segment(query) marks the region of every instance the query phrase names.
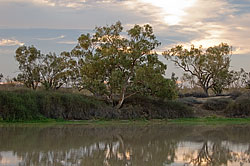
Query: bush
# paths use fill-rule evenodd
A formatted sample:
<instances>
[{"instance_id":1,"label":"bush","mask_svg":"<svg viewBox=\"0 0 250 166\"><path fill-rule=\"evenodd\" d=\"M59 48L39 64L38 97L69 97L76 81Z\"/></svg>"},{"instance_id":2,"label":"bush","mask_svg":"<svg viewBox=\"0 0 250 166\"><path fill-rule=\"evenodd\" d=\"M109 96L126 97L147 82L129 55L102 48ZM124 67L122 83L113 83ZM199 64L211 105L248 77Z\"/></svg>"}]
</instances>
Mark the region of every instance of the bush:
<instances>
[{"instance_id":1,"label":"bush","mask_svg":"<svg viewBox=\"0 0 250 166\"><path fill-rule=\"evenodd\" d=\"M238 99L234 102L230 104L227 108L225 112L228 117L240 117L244 118L246 117L250 117L250 98L248 97L246 98L242 97Z\"/></svg>"},{"instance_id":2,"label":"bush","mask_svg":"<svg viewBox=\"0 0 250 166\"><path fill-rule=\"evenodd\" d=\"M232 99L224 98L220 98L222 99L209 99L203 104L203 108L208 109L206 110L219 111L226 109L228 105L232 102Z\"/></svg>"},{"instance_id":3,"label":"bush","mask_svg":"<svg viewBox=\"0 0 250 166\"><path fill-rule=\"evenodd\" d=\"M89 97L84 96L79 94L63 93L56 92L36 91L38 92L27 90L18 90L16 91L0 91L0 116L4 120L8 121L29 120L37 120L43 118L78 119L91 119L91 110L100 108L102 103Z\"/></svg>"},{"instance_id":4,"label":"bush","mask_svg":"<svg viewBox=\"0 0 250 166\"><path fill-rule=\"evenodd\" d=\"M137 96L127 100L124 106L121 110L122 118L125 119L143 118L148 119L163 119L167 118L171 119L176 118L193 117L193 110L188 106L183 103L176 101L168 100L166 101L158 100L151 98Z\"/></svg>"},{"instance_id":5,"label":"bush","mask_svg":"<svg viewBox=\"0 0 250 166\"><path fill-rule=\"evenodd\" d=\"M8 121L35 120L46 118L73 120L103 119L141 119L164 118L172 118L193 117L193 112L189 107L182 103L175 101L163 101L145 97L135 97L127 100L122 109L118 110L109 105L102 101L96 99L92 97L88 97L81 94L68 93L56 92L40 91L20 90L15 91L0 91L0 119Z\"/></svg>"},{"instance_id":6,"label":"bush","mask_svg":"<svg viewBox=\"0 0 250 166\"><path fill-rule=\"evenodd\" d=\"M3 117L1 118L8 121L13 120L25 120L40 119L43 117L42 116L39 112L39 111L36 98L35 95L35 93L30 91L31 92L26 93L18 92L14 92L0 91L0 117Z\"/></svg>"}]
</instances>

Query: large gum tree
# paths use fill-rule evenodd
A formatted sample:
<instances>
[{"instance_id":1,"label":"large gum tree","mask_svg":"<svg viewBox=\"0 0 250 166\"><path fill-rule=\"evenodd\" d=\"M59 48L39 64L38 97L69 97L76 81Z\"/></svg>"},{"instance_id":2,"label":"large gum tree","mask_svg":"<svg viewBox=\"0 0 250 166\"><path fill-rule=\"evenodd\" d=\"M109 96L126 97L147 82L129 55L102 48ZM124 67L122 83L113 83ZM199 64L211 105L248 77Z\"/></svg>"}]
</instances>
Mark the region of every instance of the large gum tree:
<instances>
[{"instance_id":1,"label":"large gum tree","mask_svg":"<svg viewBox=\"0 0 250 166\"><path fill-rule=\"evenodd\" d=\"M81 79L76 83L83 89L87 89L96 95L106 96L107 99L117 108L121 108L126 99L136 94L148 94L156 96L172 98L175 95L170 95L175 88L165 88L170 86L174 87L171 81L164 78L163 75L166 69L166 65L159 61L156 52L153 50L161 44L157 40L150 25L146 25L142 26L136 25L125 33L123 31L123 27L119 21L115 24L110 26L96 27L94 35L84 34L79 37L77 46L71 52L72 55L71 64L80 64L80 69L73 68L80 77Z\"/></svg>"}]
</instances>

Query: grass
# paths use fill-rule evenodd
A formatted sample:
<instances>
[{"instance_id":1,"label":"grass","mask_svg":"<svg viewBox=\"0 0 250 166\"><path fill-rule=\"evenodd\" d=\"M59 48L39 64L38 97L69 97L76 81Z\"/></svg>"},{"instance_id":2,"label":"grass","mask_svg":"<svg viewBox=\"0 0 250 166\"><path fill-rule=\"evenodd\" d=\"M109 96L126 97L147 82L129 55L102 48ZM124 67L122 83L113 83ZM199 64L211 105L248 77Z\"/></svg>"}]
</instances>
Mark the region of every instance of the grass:
<instances>
[{"instance_id":1,"label":"grass","mask_svg":"<svg viewBox=\"0 0 250 166\"><path fill-rule=\"evenodd\" d=\"M168 123L183 124L250 124L250 118L228 118L212 117L208 117L204 118L186 118L176 119L168 120Z\"/></svg>"},{"instance_id":2,"label":"grass","mask_svg":"<svg viewBox=\"0 0 250 166\"><path fill-rule=\"evenodd\" d=\"M32 121L11 121L13 122L5 121L0 121L0 124L13 124L20 125L24 124L35 125L92 125L96 126L109 125L154 125L158 124L160 125L177 124L181 124L192 125L196 124L201 125L220 125L229 124L227 125L234 124L250 124L250 118L224 118L212 117L209 117L205 118L191 118L171 119L158 119L146 120L142 119L132 120L89 120L69 121L60 119L58 120L52 119L48 119Z\"/></svg>"}]
</instances>

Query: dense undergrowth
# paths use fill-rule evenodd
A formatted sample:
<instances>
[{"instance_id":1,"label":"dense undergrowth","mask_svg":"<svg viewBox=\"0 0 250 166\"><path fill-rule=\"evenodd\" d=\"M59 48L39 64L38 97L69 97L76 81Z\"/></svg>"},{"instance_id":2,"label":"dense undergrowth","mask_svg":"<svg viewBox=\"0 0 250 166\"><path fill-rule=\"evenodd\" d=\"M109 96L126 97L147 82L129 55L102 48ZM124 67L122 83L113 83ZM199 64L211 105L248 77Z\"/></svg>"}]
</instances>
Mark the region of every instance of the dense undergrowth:
<instances>
[{"instance_id":1,"label":"dense undergrowth","mask_svg":"<svg viewBox=\"0 0 250 166\"><path fill-rule=\"evenodd\" d=\"M193 112L191 108L182 103L175 101L161 101L151 98L137 96L132 98L125 102L123 108L118 110L114 108L110 105L101 100L96 99L93 97L86 96L81 94L65 92L36 91L26 90L18 90L8 91L0 90L0 119L7 121L39 120L42 120L48 118L56 119L73 120L105 119L154 119L177 118L182 118L193 117Z\"/></svg>"},{"instance_id":2,"label":"dense undergrowth","mask_svg":"<svg viewBox=\"0 0 250 166\"><path fill-rule=\"evenodd\" d=\"M250 92L246 91L245 93L235 93L229 94L230 98L200 98L201 100L195 96L187 97L181 97L177 100L168 101L158 100L151 97L135 96L127 99L121 109L116 109L111 105L103 100L102 100L79 93L73 92L67 90L59 91L44 91L42 90L34 91L26 89L18 89L6 90L0 89L0 120L7 121L30 121L37 120L42 121L47 119L76 120L124 120L147 119L147 120L154 119L167 119L186 118L197 117L192 109L200 105L202 109L217 113L221 116L233 118L245 118L250 117Z\"/></svg>"}]
</instances>

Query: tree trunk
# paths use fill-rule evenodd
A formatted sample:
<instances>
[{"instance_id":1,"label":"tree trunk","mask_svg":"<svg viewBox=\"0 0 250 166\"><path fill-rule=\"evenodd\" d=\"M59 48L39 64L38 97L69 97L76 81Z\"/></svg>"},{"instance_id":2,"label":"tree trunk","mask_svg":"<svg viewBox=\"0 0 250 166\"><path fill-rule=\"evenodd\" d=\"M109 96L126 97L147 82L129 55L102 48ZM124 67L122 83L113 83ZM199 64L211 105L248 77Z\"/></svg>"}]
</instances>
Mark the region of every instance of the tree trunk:
<instances>
[{"instance_id":1,"label":"tree trunk","mask_svg":"<svg viewBox=\"0 0 250 166\"><path fill-rule=\"evenodd\" d=\"M123 93L116 107L118 109L120 109L122 106L124 102L125 96L125 94Z\"/></svg>"},{"instance_id":2,"label":"tree trunk","mask_svg":"<svg viewBox=\"0 0 250 166\"><path fill-rule=\"evenodd\" d=\"M202 88L206 95L209 96L208 92L208 88L204 86L202 86Z\"/></svg>"},{"instance_id":3,"label":"tree trunk","mask_svg":"<svg viewBox=\"0 0 250 166\"><path fill-rule=\"evenodd\" d=\"M125 98L126 86L125 86L122 91L122 93L118 103L116 107L118 109L120 109L122 106L124 102Z\"/></svg>"}]
</instances>

